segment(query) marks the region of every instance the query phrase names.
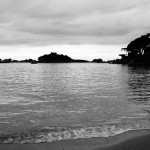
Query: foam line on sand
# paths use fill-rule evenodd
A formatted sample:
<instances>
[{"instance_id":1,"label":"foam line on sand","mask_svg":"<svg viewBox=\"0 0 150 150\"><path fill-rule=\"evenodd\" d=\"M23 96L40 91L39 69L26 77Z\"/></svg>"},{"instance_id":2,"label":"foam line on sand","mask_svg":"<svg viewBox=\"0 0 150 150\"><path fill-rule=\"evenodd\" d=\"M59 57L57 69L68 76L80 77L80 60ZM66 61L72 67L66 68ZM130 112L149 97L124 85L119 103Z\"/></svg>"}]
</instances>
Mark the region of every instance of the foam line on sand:
<instances>
[{"instance_id":1,"label":"foam line on sand","mask_svg":"<svg viewBox=\"0 0 150 150\"><path fill-rule=\"evenodd\" d=\"M150 150L150 130L135 130L133 131L128 131L118 135L110 137L104 138L96 138L82 139L70 140L54 142L49 143L31 144L0 144L0 150L123 150L139 150L137 149L146 150Z\"/></svg>"}]
</instances>

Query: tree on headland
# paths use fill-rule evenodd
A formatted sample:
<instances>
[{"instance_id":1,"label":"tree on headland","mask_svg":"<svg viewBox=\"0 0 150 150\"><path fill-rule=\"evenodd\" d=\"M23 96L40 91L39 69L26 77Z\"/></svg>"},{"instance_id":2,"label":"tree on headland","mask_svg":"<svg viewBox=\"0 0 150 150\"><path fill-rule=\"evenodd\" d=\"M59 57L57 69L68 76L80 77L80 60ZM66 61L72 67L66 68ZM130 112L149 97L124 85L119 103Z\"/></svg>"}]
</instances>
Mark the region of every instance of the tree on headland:
<instances>
[{"instance_id":1,"label":"tree on headland","mask_svg":"<svg viewBox=\"0 0 150 150\"><path fill-rule=\"evenodd\" d=\"M127 47L128 48L124 48L122 49L128 52L128 54L137 55L144 55L146 49L148 45L149 43L150 45L150 34L147 34L142 36L138 38L137 38L129 43Z\"/></svg>"},{"instance_id":2,"label":"tree on headland","mask_svg":"<svg viewBox=\"0 0 150 150\"><path fill-rule=\"evenodd\" d=\"M126 48L122 48L122 50L126 51L127 55L125 55L121 54L122 60L121 58L122 63L127 63L132 65L133 64L150 64L150 35L149 33L145 35L141 35L143 36L137 38L129 43Z\"/></svg>"}]
</instances>

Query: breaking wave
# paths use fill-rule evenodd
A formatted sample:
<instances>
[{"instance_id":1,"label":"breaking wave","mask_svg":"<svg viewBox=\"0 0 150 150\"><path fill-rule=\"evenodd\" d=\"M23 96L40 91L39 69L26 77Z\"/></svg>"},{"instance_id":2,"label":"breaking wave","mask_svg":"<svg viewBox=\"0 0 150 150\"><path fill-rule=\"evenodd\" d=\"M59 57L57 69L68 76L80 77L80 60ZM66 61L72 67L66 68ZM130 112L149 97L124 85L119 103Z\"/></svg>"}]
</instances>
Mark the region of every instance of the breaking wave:
<instances>
[{"instance_id":1,"label":"breaking wave","mask_svg":"<svg viewBox=\"0 0 150 150\"><path fill-rule=\"evenodd\" d=\"M132 121L121 123L109 123L94 127L78 127L80 126L72 127L44 127L37 129L32 130L25 132L9 134L1 134L0 137L0 143L4 143L2 144L9 143L19 143L23 144L28 143L39 143L57 141L66 140L82 138L102 137L107 137L112 136L131 130L150 129L150 124L148 120L139 120L141 121L136 121L132 122Z\"/></svg>"}]
</instances>

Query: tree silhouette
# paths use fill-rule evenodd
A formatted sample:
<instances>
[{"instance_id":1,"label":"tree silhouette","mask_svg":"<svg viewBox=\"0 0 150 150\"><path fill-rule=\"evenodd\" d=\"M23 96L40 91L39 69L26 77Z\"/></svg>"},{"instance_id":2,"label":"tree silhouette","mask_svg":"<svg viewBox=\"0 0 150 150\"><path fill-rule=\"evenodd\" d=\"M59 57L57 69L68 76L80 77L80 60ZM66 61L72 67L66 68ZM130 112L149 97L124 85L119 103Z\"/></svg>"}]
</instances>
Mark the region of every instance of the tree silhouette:
<instances>
[{"instance_id":1,"label":"tree silhouette","mask_svg":"<svg viewBox=\"0 0 150 150\"><path fill-rule=\"evenodd\" d=\"M73 60L69 57L66 55L61 55L63 54L60 55L56 53L52 52L51 54L45 55L42 56L38 58L39 62L42 63L55 63L68 62L72 62Z\"/></svg>"},{"instance_id":2,"label":"tree silhouette","mask_svg":"<svg viewBox=\"0 0 150 150\"><path fill-rule=\"evenodd\" d=\"M145 34L147 35L144 35L132 41L128 44L127 48L126 48L121 49L127 51L129 56L144 55L146 47L148 46L149 43L150 45L150 34Z\"/></svg>"},{"instance_id":3,"label":"tree silhouette","mask_svg":"<svg viewBox=\"0 0 150 150\"><path fill-rule=\"evenodd\" d=\"M121 60L122 63L127 63L131 65L133 65L150 64L150 35L149 33L145 35L140 36L142 37L137 38L129 43L126 48L123 48L121 49L127 52L127 55L119 55L122 57Z\"/></svg>"}]
</instances>

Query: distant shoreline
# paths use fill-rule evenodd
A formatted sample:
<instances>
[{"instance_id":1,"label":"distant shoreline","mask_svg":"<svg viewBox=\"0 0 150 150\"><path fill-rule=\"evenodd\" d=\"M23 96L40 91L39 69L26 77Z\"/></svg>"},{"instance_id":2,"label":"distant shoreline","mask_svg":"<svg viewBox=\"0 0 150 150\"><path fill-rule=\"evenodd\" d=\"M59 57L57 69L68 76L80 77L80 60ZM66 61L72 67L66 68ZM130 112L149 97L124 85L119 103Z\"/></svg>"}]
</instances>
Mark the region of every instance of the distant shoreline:
<instances>
[{"instance_id":1,"label":"distant shoreline","mask_svg":"<svg viewBox=\"0 0 150 150\"><path fill-rule=\"evenodd\" d=\"M38 61L35 63L44 64L49 64L53 63L51 64L55 63L59 63L57 64L62 63L67 63L65 64L70 63L96 63L98 62L87 61L83 62L83 61L69 62L38 62ZM4 62L0 63L1 64L5 64L16 63L14 64L19 63L29 63L33 64L30 62L25 62L20 61L16 62Z\"/></svg>"},{"instance_id":2,"label":"distant shoreline","mask_svg":"<svg viewBox=\"0 0 150 150\"><path fill-rule=\"evenodd\" d=\"M128 150L133 150L134 147L137 150L138 148L142 148L142 150L146 150L150 149L150 130L148 129L143 129L141 130L136 130L128 131L118 135L104 138L97 138L81 139L61 141L48 143L32 144L0 144L0 149L3 150L27 150L25 149L32 150L50 150L48 149L55 150L72 150L70 149L79 150L123 150L121 149Z\"/></svg>"},{"instance_id":3,"label":"distant shoreline","mask_svg":"<svg viewBox=\"0 0 150 150\"><path fill-rule=\"evenodd\" d=\"M51 52L50 54L46 54L42 56L38 57L38 59L36 60L31 59L19 60L12 60L11 58L2 60L3 59L0 59L0 63L20 63L18 62L25 63L23 62L28 63L34 64L39 63L86 63L90 62L97 63L103 63L106 62L101 59L102 58L96 59L94 59L91 61L79 59L73 59L70 57L66 55L60 54L55 53L57 52Z\"/></svg>"}]
</instances>

